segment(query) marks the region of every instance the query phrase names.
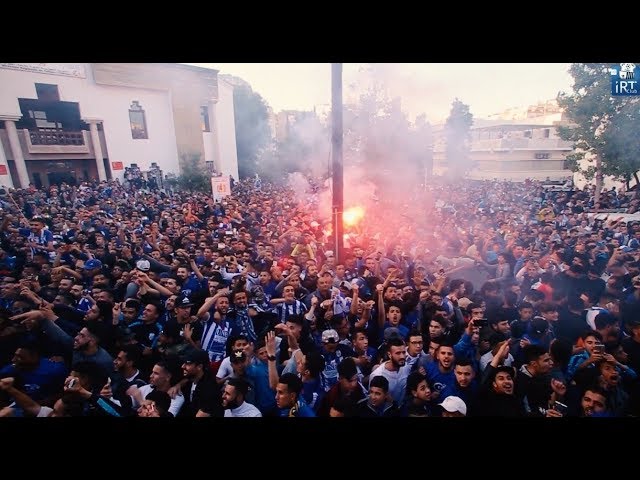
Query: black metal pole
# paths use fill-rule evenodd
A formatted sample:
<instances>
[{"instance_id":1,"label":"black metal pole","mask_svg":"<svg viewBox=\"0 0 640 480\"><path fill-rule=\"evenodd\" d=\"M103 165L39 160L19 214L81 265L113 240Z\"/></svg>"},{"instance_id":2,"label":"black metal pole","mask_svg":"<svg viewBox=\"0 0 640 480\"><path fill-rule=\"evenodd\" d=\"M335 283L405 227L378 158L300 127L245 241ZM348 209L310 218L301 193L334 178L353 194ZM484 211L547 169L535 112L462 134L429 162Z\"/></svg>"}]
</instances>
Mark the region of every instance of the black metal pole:
<instances>
[{"instance_id":1,"label":"black metal pole","mask_svg":"<svg viewBox=\"0 0 640 480\"><path fill-rule=\"evenodd\" d=\"M332 166L333 202L332 211L333 227L335 238L335 250L336 262L344 262L343 241L343 155L343 117L342 94L342 64L335 62L332 66Z\"/></svg>"}]
</instances>

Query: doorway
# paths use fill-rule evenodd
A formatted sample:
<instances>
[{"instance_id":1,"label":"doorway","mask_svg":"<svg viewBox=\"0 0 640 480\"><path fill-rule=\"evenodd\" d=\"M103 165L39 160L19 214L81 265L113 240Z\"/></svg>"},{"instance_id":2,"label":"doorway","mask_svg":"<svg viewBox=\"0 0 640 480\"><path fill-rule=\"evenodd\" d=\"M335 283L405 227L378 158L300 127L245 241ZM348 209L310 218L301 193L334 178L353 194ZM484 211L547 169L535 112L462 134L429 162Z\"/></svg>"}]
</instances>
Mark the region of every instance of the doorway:
<instances>
[{"instance_id":1,"label":"doorway","mask_svg":"<svg viewBox=\"0 0 640 480\"><path fill-rule=\"evenodd\" d=\"M53 172L47 174L49 185L53 185L54 184L59 185L62 183L66 183L69 185L76 185L76 178L71 173L67 172Z\"/></svg>"},{"instance_id":2,"label":"doorway","mask_svg":"<svg viewBox=\"0 0 640 480\"><path fill-rule=\"evenodd\" d=\"M42 189L42 182L41 177L39 172L35 172L32 174L33 178L33 183L35 186L35 188L39 190Z\"/></svg>"}]
</instances>

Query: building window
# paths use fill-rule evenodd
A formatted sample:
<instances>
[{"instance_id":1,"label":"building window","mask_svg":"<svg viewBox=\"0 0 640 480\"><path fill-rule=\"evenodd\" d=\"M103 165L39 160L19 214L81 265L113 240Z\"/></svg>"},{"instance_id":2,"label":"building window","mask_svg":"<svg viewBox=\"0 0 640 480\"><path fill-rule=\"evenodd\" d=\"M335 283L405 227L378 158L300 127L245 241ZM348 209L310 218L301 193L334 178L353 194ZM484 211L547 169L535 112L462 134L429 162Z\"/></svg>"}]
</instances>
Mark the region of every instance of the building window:
<instances>
[{"instance_id":1,"label":"building window","mask_svg":"<svg viewBox=\"0 0 640 480\"><path fill-rule=\"evenodd\" d=\"M30 118L34 120L37 128L48 128L62 130L62 124L59 122L51 122L47 120L46 112L42 111L29 110L28 114Z\"/></svg>"},{"instance_id":2,"label":"building window","mask_svg":"<svg viewBox=\"0 0 640 480\"><path fill-rule=\"evenodd\" d=\"M134 139L148 139L148 134L146 124L145 113L138 101L133 101L130 108L129 113L131 127L132 137Z\"/></svg>"},{"instance_id":3,"label":"building window","mask_svg":"<svg viewBox=\"0 0 640 480\"><path fill-rule=\"evenodd\" d=\"M524 133L524 138L532 138L532 131L530 130L525 130Z\"/></svg>"},{"instance_id":4,"label":"building window","mask_svg":"<svg viewBox=\"0 0 640 480\"><path fill-rule=\"evenodd\" d=\"M547 128L543 130L543 137L546 138L550 138L550 129Z\"/></svg>"},{"instance_id":5,"label":"building window","mask_svg":"<svg viewBox=\"0 0 640 480\"><path fill-rule=\"evenodd\" d=\"M550 157L550 153L536 153L535 155L535 159L541 160L544 159L549 159Z\"/></svg>"},{"instance_id":6,"label":"building window","mask_svg":"<svg viewBox=\"0 0 640 480\"><path fill-rule=\"evenodd\" d=\"M58 86L53 84L47 84L35 83L35 86L37 97L39 100L47 102L59 102L60 100Z\"/></svg>"},{"instance_id":7,"label":"building window","mask_svg":"<svg viewBox=\"0 0 640 480\"><path fill-rule=\"evenodd\" d=\"M210 174L208 175L213 175L214 171L214 162L212 161L207 161L205 162L207 170L207 172Z\"/></svg>"},{"instance_id":8,"label":"building window","mask_svg":"<svg viewBox=\"0 0 640 480\"><path fill-rule=\"evenodd\" d=\"M202 106L200 107L201 111L201 127L203 132L210 132L209 114L208 110L208 106Z\"/></svg>"}]
</instances>

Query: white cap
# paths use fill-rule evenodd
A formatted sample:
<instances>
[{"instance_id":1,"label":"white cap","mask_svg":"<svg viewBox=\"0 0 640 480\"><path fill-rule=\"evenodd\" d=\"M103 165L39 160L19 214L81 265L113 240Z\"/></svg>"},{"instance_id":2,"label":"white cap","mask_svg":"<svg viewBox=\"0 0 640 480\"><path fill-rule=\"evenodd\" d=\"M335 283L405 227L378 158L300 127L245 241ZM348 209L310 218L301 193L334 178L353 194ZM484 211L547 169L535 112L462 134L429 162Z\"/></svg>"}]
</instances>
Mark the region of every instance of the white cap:
<instances>
[{"instance_id":1,"label":"white cap","mask_svg":"<svg viewBox=\"0 0 640 480\"><path fill-rule=\"evenodd\" d=\"M445 398L443 402L438 405L442 406L446 411L452 413L458 412L465 416L467 412L467 407L464 401L460 398L456 396L450 396Z\"/></svg>"},{"instance_id":2,"label":"white cap","mask_svg":"<svg viewBox=\"0 0 640 480\"><path fill-rule=\"evenodd\" d=\"M338 343L339 339L339 336L337 332L333 329L329 329L322 332L322 342L325 343L329 342L332 343Z\"/></svg>"},{"instance_id":3,"label":"white cap","mask_svg":"<svg viewBox=\"0 0 640 480\"><path fill-rule=\"evenodd\" d=\"M150 270L150 262L147 260L141 259L143 260L138 260L136 263L136 268L141 271L146 272Z\"/></svg>"}]
</instances>

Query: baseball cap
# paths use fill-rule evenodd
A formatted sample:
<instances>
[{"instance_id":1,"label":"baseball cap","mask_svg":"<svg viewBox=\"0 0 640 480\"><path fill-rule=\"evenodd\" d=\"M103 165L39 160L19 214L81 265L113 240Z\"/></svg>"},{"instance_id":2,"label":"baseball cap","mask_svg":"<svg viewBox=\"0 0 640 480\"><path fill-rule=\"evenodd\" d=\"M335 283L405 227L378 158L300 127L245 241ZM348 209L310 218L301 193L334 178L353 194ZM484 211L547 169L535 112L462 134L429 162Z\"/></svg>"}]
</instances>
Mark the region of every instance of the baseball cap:
<instances>
[{"instance_id":1,"label":"baseball cap","mask_svg":"<svg viewBox=\"0 0 640 480\"><path fill-rule=\"evenodd\" d=\"M352 286L350 282L348 281L341 281L339 284L339 288L343 288L348 290L352 290Z\"/></svg>"},{"instance_id":2,"label":"baseball cap","mask_svg":"<svg viewBox=\"0 0 640 480\"><path fill-rule=\"evenodd\" d=\"M189 307L193 306L193 303L189 296L185 294L181 294L179 298L177 300L175 304L176 307Z\"/></svg>"},{"instance_id":3,"label":"baseball cap","mask_svg":"<svg viewBox=\"0 0 640 480\"><path fill-rule=\"evenodd\" d=\"M150 269L150 262L147 260L138 260L136 263L136 268L144 272L148 272Z\"/></svg>"},{"instance_id":4,"label":"baseball cap","mask_svg":"<svg viewBox=\"0 0 640 480\"><path fill-rule=\"evenodd\" d=\"M384 330L384 341L388 341L392 339L393 338L399 338L401 339L402 337L398 328L394 327L389 327Z\"/></svg>"},{"instance_id":5,"label":"baseball cap","mask_svg":"<svg viewBox=\"0 0 640 480\"><path fill-rule=\"evenodd\" d=\"M213 271L212 271L209 277L210 279L211 280L219 282L223 282L224 278L223 280L222 274L219 271L215 270Z\"/></svg>"},{"instance_id":6,"label":"baseball cap","mask_svg":"<svg viewBox=\"0 0 640 480\"><path fill-rule=\"evenodd\" d=\"M334 252L332 250L328 250L324 252L324 256L327 257L334 257Z\"/></svg>"},{"instance_id":7,"label":"baseball cap","mask_svg":"<svg viewBox=\"0 0 640 480\"><path fill-rule=\"evenodd\" d=\"M131 267L127 261L120 259L122 260L118 260L115 265L120 267L121 269L125 271L129 271Z\"/></svg>"},{"instance_id":8,"label":"baseball cap","mask_svg":"<svg viewBox=\"0 0 640 480\"><path fill-rule=\"evenodd\" d=\"M96 259L91 259L84 263L84 269L87 270L102 268L102 263L100 260Z\"/></svg>"},{"instance_id":9,"label":"baseball cap","mask_svg":"<svg viewBox=\"0 0 640 480\"><path fill-rule=\"evenodd\" d=\"M535 316L531 321L530 328L530 332L540 335L545 333L548 329L549 326L547 321L543 317Z\"/></svg>"},{"instance_id":10,"label":"baseball cap","mask_svg":"<svg viewBox=\"0 0 640 480\"><path fill-rule=\"evenodd\" d=\"M447 411L451 413L458 412L462 414L462 415L466 415L467 411L467 407L464 401L460 397L454 396L448 396L443 402L439 404L441 406Z\"/></svg>"},{"instance_id":11,"label":"baseball cap","mask_svg":"<svg viewBox=\"0 0 640 480\"><path fill-rule=\"evenodd\" d=\"M194 349L187 352L184 357L184 363L192 363L197 364L208 365L210 362L209 354L203 350L199 349Z\"/></svg>"},{"instance_id":12,"label":"baseball cap","mask_svg":"<svg viewBox=\"0 0 640 480\"><path fill-rule=\"evenodd\" d=\"M461 308L465 309L472 303L473 303L469 298L463 297L458 300L458 306Z\"/></svg>"},{"instance_id":13,"label":"baseball cap","mask_svg":"<svg viewBox=\"0 0 640 480\"><path fill-rule=\"evenodd\" d=\"M322 332L322 342L325 343L337 343L339 339L338 333L333 329L329 329Z\"/></svg>"},{"instance_id":14,"label":"baseball cap","mask_svg":"<svg viewBox=\"0 0 640 480\"><path fill-rule=\"evenodd\" d=\"M245 353L241 350L236 350L231 353L230 358L230 362L233 363L243 363L246 359L247 358Z\"/></svg>"}]
</instances>

